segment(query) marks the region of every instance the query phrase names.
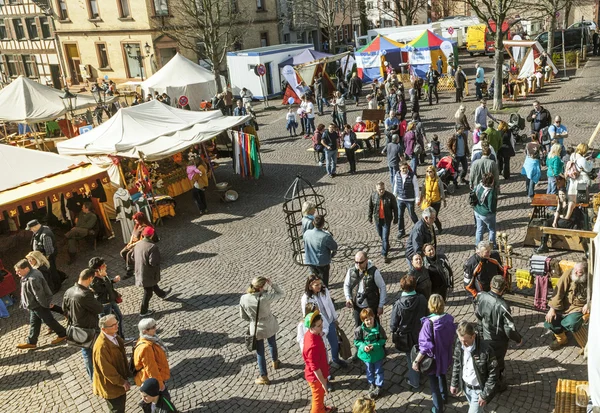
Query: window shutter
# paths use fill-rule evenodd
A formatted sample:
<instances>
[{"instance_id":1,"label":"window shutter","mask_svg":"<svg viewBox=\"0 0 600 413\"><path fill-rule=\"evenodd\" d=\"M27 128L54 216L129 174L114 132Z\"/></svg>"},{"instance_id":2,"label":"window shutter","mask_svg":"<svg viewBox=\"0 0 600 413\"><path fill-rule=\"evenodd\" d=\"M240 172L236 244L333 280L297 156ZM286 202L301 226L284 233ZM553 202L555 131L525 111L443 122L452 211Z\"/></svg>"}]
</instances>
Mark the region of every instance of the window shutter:
<instances>
[{"instance_id":1,"label":"window shutter","mask_svg":"<svg viewBox=\"0 0 600 413\"><path fill-rule=\"evenodd\" d=\"M21 20L21 25L23 32L24 36L24 40L25 39L29 40L30 38L29 33L29 29L27 23L27 21L23 18L19 20Z\"/></svg>"},{"instance_id":2,"label":"window shutter","mask_svg":"<svg viewBox=\"0 0 600 413\"><path fill-rule=\"evenodd\" d=\"M7 40L10 40L15 38L15 36L13 34L12 19L8 18L5 18L4 20L7 37Z\"/></svg>"},{"instance_id":3,"label":"window shutter","mask_svg":"<svg viewBox=\"0 0 600 413\"><path fill-rule=\"evenodd\" d=\"M39 17L35 17L35 22L36 26L37 36L39 39L43 39L44 38L42 28L41 22Z\"/></svg>"}]
</instances>

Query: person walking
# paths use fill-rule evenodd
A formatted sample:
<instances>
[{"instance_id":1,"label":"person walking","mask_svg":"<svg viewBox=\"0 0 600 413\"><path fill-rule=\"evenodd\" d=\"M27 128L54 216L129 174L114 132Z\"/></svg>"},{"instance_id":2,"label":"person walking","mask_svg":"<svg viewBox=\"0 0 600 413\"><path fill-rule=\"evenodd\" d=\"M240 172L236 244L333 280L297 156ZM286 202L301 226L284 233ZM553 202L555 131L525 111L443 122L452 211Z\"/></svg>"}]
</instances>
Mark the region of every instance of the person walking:
<instances>
[{"instance_id":1,"label":"person walking","mask_svg":"<svg viewBox=\"0 0 600 413\"><path fill-rule=\"evenodd\" d=\"M338 368L343 367L347 367L347 363L339 358L339 346L337 333L338 323L338 316L328 288L324 286L322 281L318 274L311 274L308 278L305 287L305 292L301 299L301 306L304 318L310 312L318 309L323 321L323 330L330 345L332 360L332 366ZM312 308L312 311L307 312L308 307Z\"/></svg>"},{"instance_id":2,"label":"person walking","mask_svg":"<svg viewBox=\"0 0 600 413\"><path fill-rule=\"evenodd\" d=\"M193 161L194 168L192 174L192 194L195 202L201 215L208 213L206 197L206 190L209 184L210 171L207 164L201 156L197 156Z\"/></svg>"},{"instance_id":3,"label":"person walking","mask_svg":"<svg viewBox=\"0 0 600 413\"><path fill-rule=\"evenodd\" d=\"M382 245L381 254L387 263L389 260L388 256L389 250L389 237L392 223L397 225L398 219L398 209L396 199L393 194L385 190L385 185L383 181L376 184L376 190L371 195L369 199L369 212L368 219L371 224L375 221L375 225L379 236L382 241Z\"/></svg>"},{"instance_id":4,"label":"person walking","mask_svg":"<svg viewBox=\"0 0 600 413\"><path fill-rule=\"evenodd\" d=\"M493 350L477 334L475 325L462 320L457 327L457 340L454 348L452 376L450 390L451 394L457 396L462 390L469 404L469 413L483 413L486 405L492 400L496 392L498 373L498 364Z\"/></svg>"},{"instance_id":5,"label":"person walking","mask_svg":"<svg viewBox=\"0 0 600 413\"><path fill-rule=\"evenodd\" d=\"M404 152L404 148L399 144L400 138L398 134L393 134L392 137L391 142L387 143L386 147L382 150L382 154L386 154L388 166L390 173L390 184L393 188L394 182L394 176L398 173L399 169L400 162Z\"/></svg>"},{"instance_id":6,"label":"person walking","mask_svg":"<svg viewBox=\"0 0 600 413\"><path fill-rule=\"evenodd\" d=\"M464 95L463 97L465 85L467 82L467 78L464 72L460 66L458 66L455 74L454 75L454 82L456 90L455 102L463 102Z\"/></svg>"},{"instance_id":7,"label":"person walking","mask_svg":"<svg viewBox=\"0 0 600 413\"><path fill-rule=\"evenodd\" d=\"M39 251L31 251L25 257L28 261L33 269L39 270L50 289L52 294L56 294L60 290L61 286L61 280L53 278L53 274L50 269L50 264L47 258Z\"/></svg>"},{"instance_id":8,"label":"person walking","mask_svg":"<svg viewBox=\"0 0 600 413\"><path fill-rule=\"evenodd\" d=\"M119 324L115 315L112 314L101 317L98 323L101 331L93 346L93 364L95 373L93 379L93 393L98 396L106 400L109 412L114 413L126 413L126 394L131 388L128 378L129 374L128 369L128 363L125 351L123 339L117 335L118 325Z\"/></svg>"},{"instance_id":9,"label":"person walking","mask_svg":"<svg viewBox=\"0 0 600 413\"><path fill-rule=\"evenodd\" d=\"M411 369L415 371L419 371L422 360L427 356L435 359L435 369L429 371L428 373L433 405L432 413L440 413L444 411L444 406L448 401L449 397L446 376L448 370L452 362L452 354L456 333L456 329L454 325L454 318L449 314L445 312L445 303L443 298L439 294L434 294L429 298L428 305L428 309L432 314L421 318L422 324L419 335L418 347L419 351L412 363Z\"/></svg>"},{"instance_id":10,"label":"person walking","mask_svg":"<svg viewBox=\"0 0 600 413\"><path fill-rule=\"evenodd\" d=\"M564 171L564 165L561 159L562 146L557 143L552 145L551 149L546 161L547 171L547 175L548 181L546 194L558 194L557 182L557 178L561 177Z\"/></svg>"},{"instance_id":11,"label":"person walking","mask_svg":"<svg viewBox=\"0 0 600 413\"><path fill-rule=\"evenodd\" d=\"M405 254L410 269L413 256L416 254L423 255L423 247L427 242L435 246L437 243L436 235L434 227L434 223L437 218L437 213L433 207L426 207L422 213L422 219L417 222L413 227L409 236L409 238L406 244L406 250Z\"/></svg>"},{"instance_id":12,"label":"person walking","mask_svg":"<svg viewBox=\"0 0 600 413\"><path fill-rule=\"evenodd\" d=\"M29 311L30 327L27 343L21 343L16 346L19 349L36 349L42 322L46 324L51 330L57 334L57 338L51 341L52 345L61 343L67 339L65 329L52 315L50 309L54 306L51 302L52 297L52 293L41 272L32 268L27 259L22 259L14 267L16 273L21 280L21 303L23 307Z\"/></svg>"},{"instance_id":13,"label":"person walking","mask_svg":"<svg viewBox=\"0 0 600 413\"><path fill-rule=\"evenodd\" d=\"M106 261L101 257L95 257L89 260L88 267L96 272L90 287L94 294L94 296L103 306L103 310L102 315L114 314L119 322L118 333L121 338L125 339L123 328L123 316L117 301L119 295L114 288L114 284L120 282L121 278L119 275L115 276L112 280L108 277Z\"/></svg>"},{"instance_id":14,"label":"person walking","mask_svg":"<svg viewBox=\"0 0 600 413\"><path fill-rule=\"evenodd\" d=\"M474 190L477 199L477 203L474 207L474 213L477 227L475 243L476 247L482 240L485 229L486 227L489 233L489 242L496 248L496 222L497 200L498 194L495 185L494 177L492 173L486 173L483 177L481 182Z\"/></svg>"},{"instance_id":15,"label":"person walking","mask_svg":"<svg viewBox=\"0 0 600 413\"><path fill-rule=\"evenodd\" d=\"M541 158L541 147L537 135L533 134L531 136L531 141L526 145L525 152L525 160L520 174L526 176L526 189L528 198L528 202L532 202L536 185L539 181L541 177L540 156Z\"/></svg>"},{"instance_id":16,"label":"person walking","mask_svg":"<svg viewBox=\"0 0 600 413\"><path fill-rule=\"evenodd\" d=\"M359 147L356 137L356 133L352 130L352 126L348 124L344 125L344 130L341 137L342 144L350 167L349 173L353 175L356 173L356 163L355 152Z\"/></svg>"},{"instance_id":17,"label":"person walking","mask_svg":"<svg viewBox=\"0 0 600 413\"><path fill-rule=\"evenodd\" d=\"M134 276L134 262L133 251L135 244L143 239L142 234L143 230L147 227L155 228L143 212L136 212L133 216L134 227L132 233L129 243L120 252L121 257L125 260L126 268L126 275L122 278L129 278ZM158 237L155 231L154 241L158 243Z\"/></svg>"},{"instance_id":18,"label":"person walking","mask_svg":"<svg viewBox=\"0 0 600 413\"><path fill-rule=\"evenodd\" d=\"M403 142L404 150L406 157L410 159L410 165L412 173L416 176L417 174L417 168L419 164L419 157L423 148L419 143L418 145L417 138L415 128L415 124L411 122L407 124L407 129L403 137Z\"/></svg>"},{"instance_id":19,"label":"person walking","mask_svg":"<svg viewBox=\"0 0 600 413\"><path fill-rule=\"evenodd\" d=\"M482 180L484 175L488 173L492 174L494 178L494 187L498 193L500 188L499 181L498 165L497 162L491 159L491 146L484 140L481 145L482 147L481 154L482 156L478 159L472 162L469 177L470 185L471 189L476 188Z\"/></svg>"},{"instance_id":20,"label":"person walking","mask_svg":"<svg viewBox=\"0 0 600 413\"><path fill-rule=\"evenodd\" d=\"M460 183L465 183L465 179L467 175L468 171L468 164L469 150L467 140L464 135L464 129L462 125L456 125L456 131L453 137L450 138L448 142L448 148L451 154L453 154L456 161L461 167L460 178ZM456 168L456 172L458 173L458 168Z\"/></svg>"},{"instance_id":21,"label":"person walking","mask_svg":"<svg viewBox=\"0 0 600 413\"><path fill-rule=\"evenodd\" d=\"M347 111L345 99L344 94L339 91L338 90L335 94L334 112L336 116L337 122L337 126L341 128L343 125L347 124Z\"/></svg>"},{"instance_id":22,"label":"person walking","mask_svg":"<svg viewBox=\"0 0 600 413\"><path fill-rule=\"evenodd\" d=\"M337 252L338 246L330 232L324 230L325 220L323 215L315 215L313 222L314 228L306 231L303 235L305 254L304 263L310 267L312 271L318 274L321 278L327 287L329 284L329 278L331 261Z\"/></svg>"},{"instance_id":23,"label":"person walking","mask_svg":"<svg viewBox=\"0 0 600 413\"><path fill-rule=\"evenodd\" d=\"M272 302L284 297L284 291L278 285L271 282L271 280L263 276L257 276L252 280L251 284L246 293L240 298L239 309L240 317L249 324L249 334L256 337L256 353L260 376L255 380L255 384L260 385L266 385L270 384L267 372L264 341L266 339L269 346L272 360L272 366L274 370L280 369L280 363L278 356L278 352L276 340L276 335L279 330L279 325L276 318L273 314L271 308Z\"/></svg>"},{"instance_id":24,"label":"person walking","mask_svg":"<svg viewBox=\"0 0 600 413\"><path fill-rule=\"evenodd\" d=\"M435 94L436 104L439 104L439 99L437 87L439 80L440 73L438 71L434 70L432 65L430 63L428 70L425 75L428 85L428 97L429 105L432 106L432 99Z\"/></svg>"},{"instance_id":25,"label":"person walking","mask_svg":"<svg viewBox=\"0 0 600 413\"><path fill-rule=\"evenodd\" d=\"M497 154L498 168L498 172L501 173L505 180L508 180L510 177L510 158L515 156L515 151L514 147L511 133L506 122L500 121L498 128L498 131L501 135L501 145L499 150Z\"/></svg>"},{"instance_id":26,"label":"person walking","mask_svg":"<svg viewBox=\"0 0 600 413\"><path fill-rule=\"evenodd\" d=\"M401 295L393 306L390 322L390 330L392 334L392 340L397 350L406 354L408 370L406 380L409 385L416 390L419 386L419 372L412 369L411 352L414 345L418 343L420 327L420 319L428 315L427 301L423 295L416 292L416 278L410 275L404 275L400 281Z\"/></svg>"},{"instance_id":27,"label":"person walking","mask_svg":"<svg viewBox=\"0 0 600 413\"><path fill-rule=\"evenodd\" d=\"M435 224L439 235L442 230L442 225L439 219L439 212L443 203L444 207L446 207L446 201L445 192L441 181L438 175L436 168L432 165L427 167L421 203L420 207L424 210L431 206L435 211Z\"/></svg>"},{"instance_id":28,"label":"person walking","mask_svg":"<svg viewBox=\"0 0 600 413\"><path fill-rule=\"evenodd\" d=\"M63 297L63 309L69 325L90 331L99 331L98 326L98 317L104 310L103 306L94 296L93 292L89 288L95 276L96 271L86 267L79 275L77 283L66 291ZM92 343L88 346L81 346L82 355L89 378L93 381L94 370L93 366Z\"/></svg>"},{"instance_id":29,"label":"person walking","mask_svg":"<svg viewBox=\"0 0 600 413\"><path fill-rule=\"evenodd\" d=\"M476 63L475 66L476 70L475 87L476 92L475 95L476 99L483 99L482 88L483 84L485 81L484 73L484 69L481 67L479 63Z\"/></svg>"},{"instance_id":30,"label":"person walking","mask_svg":"<svg viewBox=\"0 0 600 413\"><path fill-rule=\"evenodd\" d=\"M154 228L150 227L146 227L142 233L143 239L136 244L134 250L135 274L135 285L144 289L143 299L140 308L140 317L148 317L154 313L154 310L149 310L149 304L154 292L162 301L167 299L172 291L171 287L165 290L161 289L158 284L161 279L161 258L159 248L153 240L154 232Z\"/></svg>"},{"instance_id":31,"label":"person walking","mask_svg":"<svg viewBox=\"0 0 600 413\"><path fill-rule=\"evenodd\" d=\"M165 382L170 379L170 369L168 361L169 352L166 345L163 341L157 334L157 321L151 318L144 318L138 322L139 338L135 344L132 351L133 363L135 369L134 380L137 386L140 387L150 378L157 380L158 388L162 395L170 399L170 396ZM153 413L151 404L142 402L141 406L144 413Z\"/></svg>"},{"instance_id":32,"label":"person walking","mask_svg":"<svg viewBox=\"0 0 600 413\"><path fill-rule=\"evenodd\" d=\"M512 340L520 346L523 341L522 337L517 330L512 317L510 307L502 297L507 288L507 283L503 276L497 275L492 278L490 292L483 292L478 295L475 300L475 314L481 325L482 335L482 339L493 349L498 365L498 391L504 391L507 387L503 373L505 369L505 358L508 348L509 340Z\"/></svg>"},{"instance_id":33,"label":"person walking","mask_svg":"<svg viewBox=\"0 0 600 413\"><path fill-rule=\"evenodd\" d=\"M467 137L468 133L471 129L466 116L466 108L464 104L461 104L456 112L454 116L456 125L461 125L463 128L463 133L465 136L465 142L467 141Z\"/></svg>"},{"instance_id":34,"label":"person walking","mask_svg":"<svg viewBox=\"0 0 600 413\"><path fill-rule=\"evenodd\" d=\"M354 333L354 346L357 347L357 357L366 364L366 377L369 384L369 396L373 399L377 399L381 394L384 381L384 377L383 364L386 356L385 349L385 345L387 338L385 331L376 317L372 309L366 308L360 312L361 325L355 328Z\"/></svg>"},{"instance_id":35,"label":"person walking","mask_svg":"<svg viewBox=\"0 0 600 413\"><path fill-rule=\"evenodd\" d=\"M353 72L352 77L349 82L349 88L348 92L350 96L354 99L356 106L358 106L359 102L360 95L362 90L362 80L358 77L356 72Z\"/></svg>"},{"instance_id":36,"label":"person walking","mask_svg":"<svg viewBox=\"0 0 600 413\"><path fill-rule=\"evenodd\" d=\"M330 178L333 178L336 174L336 167L338 152L338 147L339 137L335 124L331 123L328 127L328 130L322 134L321 142L324 148L325 157L326 165L326 170Z\"/></svg>"},{"instance_id":37,"label":"person walking","mask_svg":"<svg viewBox=\"0 0 600 413\"><path fill-rule=\"evenodd\" d=\"M398 201L398 216L399 220L398 233L397 239L401 239L406 235L405 230L404 214L406 210L408 210L409 216L415 224L418 220L418 219L415 213L415 201L419 207L421 197L420 195L418 182L416 176L409 168L408 163L404 162L400 164L400 170L395 176L393 192Z\"/></svg>"}]
</instances>

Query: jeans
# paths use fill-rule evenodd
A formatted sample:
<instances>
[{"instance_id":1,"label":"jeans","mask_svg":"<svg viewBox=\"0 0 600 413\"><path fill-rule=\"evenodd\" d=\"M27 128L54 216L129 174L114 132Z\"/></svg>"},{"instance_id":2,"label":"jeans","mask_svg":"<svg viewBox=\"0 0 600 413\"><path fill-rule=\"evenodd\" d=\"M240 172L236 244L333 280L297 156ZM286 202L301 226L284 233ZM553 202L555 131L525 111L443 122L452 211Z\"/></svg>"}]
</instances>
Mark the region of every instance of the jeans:
<instances>
[{"instance_id":1,"label":"jeans","mask_svg":"<svg viewBox=\"0 0 600 413\"><path fill-rule=\"evenodd\" d=\"M442 202L440 201L434 203L433 204L432 202L431 207L433 207L436 212L436 216L435 223L436 228L440 231L442 230L442 225L440 220L439 219L439 213L441 206Z\"/></svg>"},{"instance_id":2,"label":"jeans","mask_svg":"<svg viewBox=\"0 0 600 413\"><path fill-rule=\"evenodd\" d=\"M339 344L336 329L335 323L331 323L333 324L329 324L329 330L327 335L327 339L330 345L332 358L333 362L338 363L340 362L339 355Z\"/></svg>"},{"instance_id":3,"label":"jeans","mask_svg":"<svg viewBox=\"0 0 600 413\"><path fill-rule=\"evenodd\" d=\"M387 257L389 250L390 223L386 223L385 220L380 218L379 221L375 224L378 234L382 241L382 245L381 254L382 256Z\"/></svg>"},{"instance_id":4,"label":"jeans","mask_svg":"<svg viewBox=\"0 0 600 413\"><path fill-rule=\"evenodd\" d=\"M93 381L93 363L92 348L82 348L81 351L84 362L90 381Z\"/></svg>"},{"instance_id":5,"label":"jeans","mask_svg":"<svg viewBox=\"0 0 600 413\"><path fill-rule=\"evenodd\" d=\"M418 155L413 153L413 154L411 157L410 166L414 174L417 175L417 168L419 164L419 157Z\"/></svg>"},{"instance_id":6,"label":"jeans","mask_svg":"<svg viewBox=\"0 0 600 413\"><path fill-rule=\"evenodd\" d=\"M123 394L123 395L113 399L106 399L107 406L110 413L124 413L126 412L125 407L126 409L126 394Z\"/></svg>"},{"instance_id":7,"label":"jeans","mask_svg":"<svg viewBox=\"0 0 600 413\"><path fill-rule=\"evenodd\" d=\"M341 129L347 124L347 116L346 112L342 112L338 111L337 116L339 125Z\"/></svg>"},{"instance_id":8,"label":"jeans","mask_svg":"<svg viewBox=\"0 0 600 413\"><path fill-rule=\"evenodd\" d=\"M557 188L556 185L556 177L550 176L548 176L547 194L558 194Z\"/></svg>"},{"instance_id":9,"label":"jeans","mask_svg":"<svg viewBox=\"0 0 600 413\"><path fill-rule=\"evenodd\" d=\"M437 164L440 160L441 159L439 155L435 156L437 155L432 154L432 165L436 167L437 169Z\"/></svg>"},{"instance_id":10,"label":"jeans","mask_svg":"<svg viewBox=\"0 0 600 413\"><path fill-rule=\"evenodd\" d=\"M307 122L306 133L310 135L311 134L315 132L315 119L314 117L312 118L307 118Z\"/></svg>"},{"instance_id":11,"label":"jeans","mask_svg":"<svg viewBox=\"0 0 600 413\"><path fill-rule=\"evenodd\" d=\"M482 239L486 227L489 232L489 241L496 247L496 214L482 215L474 211L477 226L476 233L476 238L475 245L478 245Z\"/></svg>"},{"instance_id":12,"label":"jeans","mask_svg":"<svg viewBox=\"0 0 600 413\"><path fill-rule=\"evenodd\" d=\"M201 213L204 212L207 208L206 198L205 194L205 190L200 189L193 187L192 190L192 195L195 202Z\"/></svg>"},{"instance_id":13,"label":"jeans","mask_svg":"<svg viewBox=\"0 0 600 413\"><path fill-rule=\"evenodd\" d=\"M476 99L481 100L483 96L482 93L482 83L475 82L476 94Z\"/></svg>"},{"instance_id":14,"label":"jeans","mask_svg":"<svg viewBox=\"0 0 600 413\"><path fill-rule=\"evenodd\" d=\"M354 149L349 148L345 148L345 152L349 165L350 169L349 173L355 173L356 171L356 162L355 153Z\"/></svg>"},{"instance_id":15,"label":"jeans","mask_svg":"<svg viewBox=\"0 0 600 413\"><path fill-rule=\"evenodd\" d=\"M394 179L397 172L398 174L399 168L398 166L389 166L390 176L390 181L391 187L393 190L394 184Z\"/></svg>"},{"instance_id":16,"label":"jeans","mask_svg":"<svg viewBox=\"0 0 600 413\"><path fill-rule=\"evenodd\" d=\"M117 318L118 323L119 321L118 330L118 334L121 338L125 338L123 331L123 316L121 311L117 303L109 303L103 305L103 313L101 316L105 315L114 314Z\"/></svg>"},{"instance_id":17,"label":"jeans","mask_svg":"<svg viewBox=\"0 0 600 413\"><path fill-rule=\"evenodd\" d=\"M337 151L338 150L329 150L325 149L326 170L329 175L335 175L336 173Z\"/></svg>"},{"instance_id":18,"label":"jeans","mask_svg":"<svg viewBox=\"0 0 600 413\"><path fill-rule=\"evenodd\" d=\"M469 408L468 413L484 413L484 407L479 406L478 399L479 401L479 395L481 392L481 390L470 389L465 386L463 390L469 404Z\"/></svg>"},{"instance_id":19,"label":"jeans","mask_svg":"<svg viewBox=\"0 0 600 413\"><path fill-rule=\"evenodd\" d=\"M257 359L259 370L260 376L267 376L267 369L266 365L265 352L264 339L256 340L256 349ZM274 335L267 339L270 350L272 361L278 361L278 353L276 341L276 336Z\"/></svg>"},{"instance_id":20,"label":"jeans","mask_svg":"<svg viewBox=\"0 0 600 413\"><path fill-rule=\"evenodd\" d=\"M385 359L382 359L375 363L371 363L365 362L366 368L366 374L367 380L369 384L374 384L378 387L382 387L384 379L383 363Z\"/></svg>"},{"instance_id":21,"label":"jeans","mask_svg":"<svg viewBox=\"0 0 600 413\"><path fill-rule=\"evenodd\" d=\"M405 230L404 213L407 208L409 215L413 223L417 223L418 219L416 215L414 207L416 202L413 199L412 201L398 200L398 207L399 223L398 230L400 234L405 234Z\"/></svg>"},{"instance_id":22,"label":"jeans","mask_svg":"<svg viewBox=\"0 0 600 413\"><path fill-rule=\"evenodd\" d=\"M410 351L406 353L407 367L408 367L407 376L407 380L409 385L414 388L418 388L420 384L420 372L414 370L412 367L413 359L412 361Z\"/></svg>"},{"instance_id":23,"label":"jeans","mask_svg":"<svg viewBox=\"0 0 600 413\"><path fill-rule=\"evenodd\" d=\"M38 309L29 310L30 316L30 329L28 339L28 344L37 344L42 322L52 329L59 337L66 337L66 331L64 327L58 323L58 322L52 315L50 309L41 307L37 308Z\"/></svg>"},{"instance_id":24,"label":"jeans","mask_svg":"<svg viewBox=\"0 0 600 413\"><path fill-rule=\"evenodd\" d=\"M461 179L463 179L466 177L468 168L468 164L467 157L465 156L456 156L456 159L459 164L462 168L460 175ZM456 171L457 173L458 171L458 167Z\"/></svg>"},{"instance_id":25,"label":"jeans","mask_svg":"<svg viewBox=\"0 0 600 413\"><path fill-rule=\"evenodd\" d=\"M435 375L429 375L430 389L431 389L433 405L436 413L440 413L444 411L444 405L447 398L448 392L446 376L444 375L437 376Z\"/></svg>"},{"instance_id":26,"label":"jeans","mask_svg":"<svg viewBox=\"0 0 600 413\"><path fill-rule=\"evenodd\" d=\"M0 318L8 318L10 314L9 313L4 302L2 298L0 296Z\"/></svg>"},{"instance_id":27,"label":"jeans","mask_svg":"<svg viewBox=\"0 0 600 413\"><path fill-rule=\"evenodd\" d=\"M323 103L324 98L317 96L316 100L319 115L323 113Z\"/></svg>"},{"instance_id":28,"label":"jeans","mask_svg":"<svg viewBox=\"0 0 600 413\"><path fill-rule=\"evenodd\" d=\"M144 287L144 293L140 310L140 315L147 314L150 301L154 293L161 298L164 298L167 294L157 285L150 287Z\"/></svg>"},{"instance_id":29,"label":"jeans","mask_svg":"<svg viewBox=\"0 0 600 413\"><path fill-rule=\"evenodd\" d=\"M526 187L527 195L529 198L533 198L534 194L535 182L534 182L528 178L526 178Z\"/></svg>"}]
</instances>

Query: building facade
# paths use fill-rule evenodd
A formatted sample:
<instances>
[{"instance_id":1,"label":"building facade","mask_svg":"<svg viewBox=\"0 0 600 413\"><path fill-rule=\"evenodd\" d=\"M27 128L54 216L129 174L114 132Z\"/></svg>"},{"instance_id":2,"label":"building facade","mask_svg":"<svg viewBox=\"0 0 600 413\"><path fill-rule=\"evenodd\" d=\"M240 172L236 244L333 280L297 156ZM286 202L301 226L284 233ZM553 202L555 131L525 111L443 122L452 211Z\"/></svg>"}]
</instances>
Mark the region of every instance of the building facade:
<instances>
[{"instance_id":1,"label":"building facade","mask_svg":"<svg viewBox=\"0 0 600 413\"><path fill-rule=\"evenodd\" d=\"M9 83L15 78L21 75L31 78L45 85L61 88L63 84L63 64L61 56L57 52L55 35L52 25L52 17L44 9L45 1L19 0L0 0L0 71L3 84Z\"/></svg>"}]
</instances>

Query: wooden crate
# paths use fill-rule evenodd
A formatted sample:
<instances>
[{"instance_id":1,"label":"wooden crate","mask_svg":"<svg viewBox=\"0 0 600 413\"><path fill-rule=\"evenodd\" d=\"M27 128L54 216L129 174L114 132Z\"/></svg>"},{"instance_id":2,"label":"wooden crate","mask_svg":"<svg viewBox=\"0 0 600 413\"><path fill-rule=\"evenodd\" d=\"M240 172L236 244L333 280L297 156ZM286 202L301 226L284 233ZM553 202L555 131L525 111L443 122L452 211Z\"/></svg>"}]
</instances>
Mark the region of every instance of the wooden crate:
<instances>
[{"instance_id":1,"label":"wooden crate","mask_svg":"<svg viewBox=\"0 0 600 413\"><path fill-rule=\"evenodd\" d=\"M555 396L555 406L554 413L586 413L586 408L577 406L576 403L576 386L582 384L588 384L588 381L580 381L564 379L559 379L557 385Z\"/></svg>"}]
</instances>

